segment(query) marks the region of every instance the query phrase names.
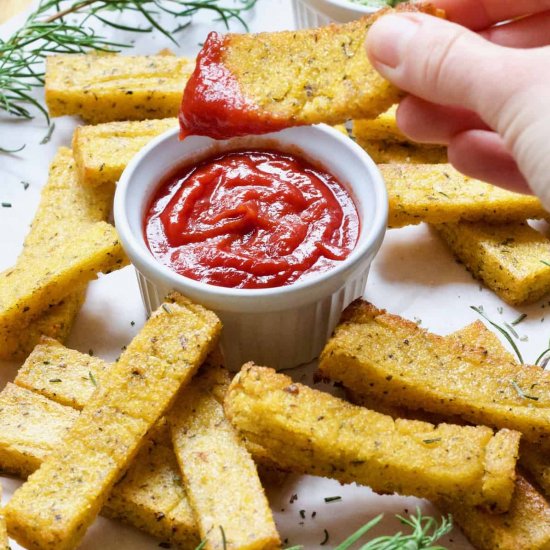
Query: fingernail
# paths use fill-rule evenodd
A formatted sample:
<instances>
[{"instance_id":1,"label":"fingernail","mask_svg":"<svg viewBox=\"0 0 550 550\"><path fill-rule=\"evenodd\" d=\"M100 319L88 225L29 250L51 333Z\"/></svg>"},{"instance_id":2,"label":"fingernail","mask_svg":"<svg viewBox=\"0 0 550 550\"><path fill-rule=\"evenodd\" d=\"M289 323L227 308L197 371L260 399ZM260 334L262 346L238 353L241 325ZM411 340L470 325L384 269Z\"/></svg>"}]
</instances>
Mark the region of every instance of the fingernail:
<instances>
[{"instance_id":1,"label":"fingernail","mask_svg":"<svg viewBox=\"0 0 550 550\"><path fill-rule=\"evenodd\" d=\"M368 54L372 61L395 69L401 62L404 57L406 52L410 45L411 40L418 30L419 23L407 15L389 15L382 17L374 23L367 35L366 45Z\"/></svg>"}]
</instances>

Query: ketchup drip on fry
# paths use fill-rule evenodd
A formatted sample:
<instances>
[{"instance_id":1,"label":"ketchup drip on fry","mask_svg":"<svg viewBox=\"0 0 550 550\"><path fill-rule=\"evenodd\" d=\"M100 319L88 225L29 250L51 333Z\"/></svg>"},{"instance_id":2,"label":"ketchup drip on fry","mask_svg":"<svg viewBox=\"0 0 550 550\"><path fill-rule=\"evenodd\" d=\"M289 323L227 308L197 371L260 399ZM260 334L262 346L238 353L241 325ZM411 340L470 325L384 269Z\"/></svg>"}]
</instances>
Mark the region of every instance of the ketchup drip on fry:
<instances>
[{"instance_id":1,"label":"ketchup drip on fry","mask_svg":"<svg viewBox=\"0 0 550 550\"><path fill-rule=\"evenodd\" d=\"M230 39L215 32L211 32L198 56L195 69L185 87L179 113L180 131L180 139L193 135L201 135L219 139L245 135L266 133L280 130L288 126L283 120L279 120L244 96L236 78L223 62L226 41Z\"/></svg>"},{"instance_id":2,"label":"ketchup drip on fry","mask_svg":"<svg viewBox=\"0 0 550 550\"><path fill-rule=\"evenodd\" d=\"M195 280L218 286L238 288L266 288L287 285L320 271L328 270L346 258L356 245L359 231L359 220L357 210L349 194L333 176L294 155L272 151L236 151L210 158L196 165L182 168L163 181L150 203L144 222L144 232L149 249L158 261L180 274Z\"/></svg>"}]
</instances>

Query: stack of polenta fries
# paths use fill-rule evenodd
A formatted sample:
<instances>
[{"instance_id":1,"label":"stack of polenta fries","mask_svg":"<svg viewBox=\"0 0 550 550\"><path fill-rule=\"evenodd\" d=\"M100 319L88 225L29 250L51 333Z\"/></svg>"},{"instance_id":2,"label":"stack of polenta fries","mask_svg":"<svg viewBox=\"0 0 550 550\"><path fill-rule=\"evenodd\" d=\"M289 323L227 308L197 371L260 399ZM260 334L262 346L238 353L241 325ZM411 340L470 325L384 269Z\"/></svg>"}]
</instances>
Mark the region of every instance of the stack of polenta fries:
<instances>
[{"instance_id":1,"label":"stack of polenta fries","mask_svg":"<svg viewBox=\"0 0 550 550\"><path fill-rule=\"evenodd\" d=\"M182 88L192 69L192 61L167 55L134 57L104 56L51 56L47 65L46 98L51 115L75 114L96 125L76 129L71 150L61 148L53 163L43 197L18 265L0 275L0 331L3 357L27 358L14 381L0 393L0 470L29 479L14 495L5 511L9 535L29 548L62 550L76 547L99 512L126 522L181 548L193 549L203 540L205 549L278 548L281 543L257 472L258 465L370 485L376 492L423 496L452 515L475 546L481 549L537 550L550 547L550 376L539 368L518 365L481 323L442 338L360 301L350 306L322 355L320 374L345 386L354 404L304 386L267 368L247 364L231 383L215 345L221 328L214 314L175 294L154 314L115 365L63 347L89 279L125 263L114 229L106 223L116 182L133 155L151 139L175 125ZM398 132L392 111L370 121L355 121L354 138L376 159L389 187L391 228L423 222L432 223L469 269L510 304L532 302L550 290L550 251L550 241L525 223L526 219L548 217L536 198L519 195L461 176L447 164L444 149L411 144ZM38 261L46 254L53 258L47 270ZM6 544L0 515L0 550Z\"/></svg>"}]
</instances>

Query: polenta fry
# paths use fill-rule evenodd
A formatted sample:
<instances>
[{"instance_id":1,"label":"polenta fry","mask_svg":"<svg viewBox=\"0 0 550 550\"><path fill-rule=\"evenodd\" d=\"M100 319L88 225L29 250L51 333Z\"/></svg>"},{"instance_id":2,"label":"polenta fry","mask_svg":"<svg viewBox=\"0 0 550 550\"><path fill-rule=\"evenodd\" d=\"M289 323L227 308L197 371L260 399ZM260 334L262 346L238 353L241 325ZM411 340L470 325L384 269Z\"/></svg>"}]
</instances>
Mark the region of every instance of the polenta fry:
<instances>
[{"instance_id":1,"label":"polenta fry","mask_svg":"<svg viewBox=\"0 0 550 550\"><path fill-rule=\"evenodd\" d=\"M153 425L172 403L179 388L187 382L215 345L220 331L220 323L214 314L174 293L169 301L156 311L109 372L109 377L98 387L61 444L14 494L6 509L8 531L14 538L30 548L65 550L76 546L106 500L111 488L136 454L141 441Z\"/></svg>"},{"instance_id":2,"label":"polenta fry","mask_svg":"<svg viewBox=\"0 0 550 550\"><path fill-rule=\"evenodd\" d=\"M367 140L361 139L352 130L352 135L357 142L377 164L435 164L448 162L447 149L442 147L432 147L419 144L397 143L382 141Z\"/></svg>"},{"instance_id":3,"label":"polenta fry","mask_svg":"<svg viewBox=\"0 0 550 550\"><path fill-rule=\"evenodd\" d=\"M94 391L102 382L103 378L108 372L111 366L101 359L69 349L53 339L44 337L28 357L19 370L14 381L18 385L41 394L50 399L64 405L81 410L90 399Z\"/></svg>"},{"instance_id":4,"label":"polenta fry","mask_svg":"<svg viewBox=\"0 0 550 550\"><path fill-rule=\"evenodd\" d=\"M78 229L108 218L111 208L114 186L103 186L91 191L84 188L77 181L71 149L61 147L58 151L50 167L48 180L41 193L41 199L29 232L25 240L23 250L18 260L21 265L28 261L42 260L46 256L45 251L54 245L61 246L64 240L73 236ZM0 330L0 359L22 359L30 353L42 335L47 335L60 341L64 341L70 332L74 320L84 300L86 283L77 290L66 296L57 304L51 306L25 327L25 329Z\"/></svg>"},{"instance_id":5,"label":"polenta fry","mask_svg":"<svg viewBox=\"0 0 550 550\"><path fill-rule=\"evenodd\" d=\"M412 410L420 408L444 416L457 415L470 422L520 431L526 439L534 442L550 440L550 373L539 368L498 361L498 367L484 350L469 348L421 329L417 324L385 312L362 300L356 300L344 312L340 323L322 353L319 367L322 375L342 383L363 395L385 395L384 402Z\"/></svg>"},{"instance_id":6,"label":"polenta fry","mask_svg":"<svg viewBox=\"0 0 550 550\"><path fill-rule=\"evenodd\" d=\"M434 503L443 511L450 514L477 550L547 550L550 546L550 506L546 499L519 473L516 479L515 488L509 510L502 514L491 514L483 511L476 507L466 506L460 501L439 500Z\"/></svg>"},{"instance_id":7,"label":"polenta fry","mask_svg":"<svg viewBox=\"0 0 550 550\"><path fill-rule=\"evenodd\" d=\"M180 57L160 55L152 56L96 55L79 55L72 54L47 56L45 86L45 99L50 116L78 115L90 123L106 122L120 120L133 120L156 119L177 116L182 90L193 69L193 60Z\"/></svg>"},{"instance_id":8,"label":"polenta fry","mask_svg":"<svg viewBox=\"0 0 550 550\"><path fill-rule=\"evenodd\" d=\"M80 183L85 186L111 185L117 182L127 164L137 152L155 137L169 129L177 127L177 118L167 118L158 120L130 121L105 123L92 126L80 126L75 129L72 143L77 172Z\"/></svg>"},{"instance_id":9,"label":"polenta fry","mask_svg":"<svg viewBox=\"0 0 550 550\"><path fill-rule=\"evenodd\" d=\"M389 110L372 119L353 120L352 134L357 143L366 150L376 163L401 163L412 164L447 163L447 148L441 145L427 144L421 144L408 139L397 126L396 117L396 106L392 106Z\"/></svg>"},{"instance_id":10,"label":"polenta fry","mask_svg":"<svg viewBox=\"0 0 550 550\"><path fill-rule=\"evenodd\" d=\"M479 550L493 550L497 548L504 550L546 550L550 544L550 505L534 486L518 472L516 477L513 495L508 511L500 514L490 513L476 506L467 506L460 500L439 499L434 502L438 507L452 515L454 520L472 543ZM493 360L505 363L515 362L514 357L506 351L494 333L487 329L483 323L477 321L446 337L452 345L457 342L466 347L475 346L487 351ZM369 396L365 400L363 395L359 400L360 404L397 418L427 419L433 423L443 420L435 415L416 410L410 410L386 404L381 395L375 401ZM543 457L539 448L538 457L535 451L530 455L539 465ZM520 447L520 462L525 466L522 461L527 445L523 442ZM507 486L500 485L499 490L510 490ZM444 417L446 421L452 420L454 423L454 418ZM536 473L531 469L530 474Z\"/></svg>"},{"instance_id":11,"label":"polenta fry","mask_svg":"<svg viewBox=\"0 0 550 550\"><path fill-rule=\"evenodd\" d=\"M539 445L522 442L520 449L520 463L531 475L540 487L547 498L550 499L550 452L546 449L542 449Z\"/></svg>"},{"instance_id":12,"label":"polenta fry","mask_svg":"<svg viewBox=\"0 0 550 550\"><path fill-rule=\"evenodd\" d=\"M319 123L338 124L353 118L372 118L385 111L401 97L401 92L380 76L369 63L364 46L365 36L373 22L378 18L378 13L344 25L334 25L313 29L255 34L231 34L223 37L214 32L210 34L198 58L196 67L185 88L180 115L182 135L195 134L223 138L239 135L264 133L290 126ZM428 4L405 4L400 10L440 13ZM379 13L383 14L393 10L388 9Z\"/></svg>"},{"instance_id":13,"label":"polenta fry","mask_svg":"<svg viewBox=\"0 0 550 550\"><path fill-rule=\"evenodd\" d=\"M506 302L513 305L520 305L535 302L550 291L550 240L527 224L492 225L485 223L475 223L460 222L434 226L454 255L463 262L466 268Z\"/></svg>"},{"instance_id":14,"label":"polenta fry","mask_svg":"<svg viewBox=\"0 0 550 550\"><path fill-rule=\"evenodd\" d=\"M280 548L280 541L268 503L253 460L239 436L224 415L222 401L230 380L224 368L206 366L180 396L168 416L171 427L174 449L185 483L188 496L196 515L201 537L205 542L206 550L255 550L266 550ZM223 533L218 529L223 525Z\"/></svg>"},{"instance_id":15,"label":"polenta fry","mask_svg":"<svg viewBox=\"0 0 550 550\"><path fill-rule=\"evenodd\" d=\"M0 470L5 473L12 474L25 478L37 469L44 460L60 443L78 416L78 412L52 401L29 390L8 383L0 393Z\"/></svg>"},{"instance_id":16,"label":"polenta fry","mask_svg":"<svg viewBox=\"0 0 550 550\"><path fill-rule=\"evenodd\" d=\"M38 316L28 325L23 328L16 328L9 330L0 330L0 359L11 360L17 360L25 358L34 348L44 335L55 339L61 342L65 341L69 335L76 317L85 299L86 290L86 284L79 291L73 292L62 299L59 303L52 306Z\"/></svg>"},{"instance_id":17,"label":"polenta fry","mask_svg":"<svg viewBox=\"0 0 550 550\"><path fill-rule=\"evenodd\" d=\"M122 479L115 484L102 510L102 515L121 520L162 539L186 549L193 550L200 541L194 515L191 509L182 484L166 423L153 430ZM67 406L61 405L29 390L9 383L0 394L0 471L25 478L38 468L48 455L56 449L78 416L78 412ZM66 385L54 397L67 402L72 394L61 398Z\"/></svg>"},{"instance_id":18,"label":"polenta fry","mask_svg":"<svg viewBox=\"0 0 550 550\"><path fill-rule=\"evenodd\" d=\"M0 550L10 550L8 542L6 525L4 515L2 509L1 499L2 495L2 488L0 484Z\"/></svg>"},{"instance_id":19,"label":"polenta fry","mask_svg":"<svg viewBox=\"0 0 550 550\"><path fill-rule=\"evenodd\" d=\"M397 105L394 105L386 111L375 118L369 119L353 120L353 130L354 136L358 139L372 141L378 141L398 143L405 143L418 145L418 143L412 141L404 135L397 125L396 117Z\"/></svg>"},{"instance_id":20,"label":"polenta fry","mask_svg":"<svg viewBox=\"0 0 550 550\"><path fill-rule=\"evenodd\" d=\"M462 175L449 164L417 164L413 165L381 164L379 168L385 181L389 197L389 214L388 225L393 228L425 222L435 224L462 221L486 221L491 223L518 222L533 218L544 218L549 215L542 206L539 199L531 195L514 193L484 182Z\"/></svg>"},{"instance_id":21,"label":"polenta fry","mask_svg":"<svg viewBox=\"0 0 550 550\"><path fill-rule=\"evenodd\" d=\"M88 226L85 230L66 240L63 247L55 242L43 250L43 255L19 261L17 265L0 274L0 334L9 333L27 326L33 318L37 317L50 306L57 304L72 291L97 276L99 272L107 273L126 265L127 261L114 227L105 222L98 222Z\"/></svg>"},{"instance_id":22,"label":"polenta fry","mask_svg":"<svg viewBox=\"0 0 550 550\"><path fill-rule=\"evenodd\" d=\"M296 383L286 376L269 369L247 364L233 380L225 400L226 414L235 427L248 439L262 446L278 464L298 472L335 478L344 483L355 482L368 485L377 492L414 495L433 499L446 495L462 499L464 503L506 510L512 493L499 495L499 501L492 500L496 493L484 494L484 486L487 480L484 469L501 443L508 441L517 448L520 434L508 430L500 431L494 436L490 428L441 424L437 426L423 422L397 419L353 405L345 401ZM505 480L514 479L516 467L512 464L511 469L504 469L498 474Z\"/></svg>"}]
</instances>

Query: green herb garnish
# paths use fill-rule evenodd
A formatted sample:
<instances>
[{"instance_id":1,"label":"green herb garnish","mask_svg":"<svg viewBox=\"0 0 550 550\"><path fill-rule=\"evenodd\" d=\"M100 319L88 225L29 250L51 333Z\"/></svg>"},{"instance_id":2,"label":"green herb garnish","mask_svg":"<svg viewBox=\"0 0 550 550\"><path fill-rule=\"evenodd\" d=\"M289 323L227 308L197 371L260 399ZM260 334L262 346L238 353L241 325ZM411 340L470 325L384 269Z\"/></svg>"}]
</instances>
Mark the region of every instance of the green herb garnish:
<instances>
[{"instance_id":1,"label":"green herb garnish","mask_svg":"<svg viewBox=\"0 0 550 550\"><path fill-rule=\"evenodd\" d=\"M324 500L327 503L335 501L338 501L342 499L342 497L340 496L333 496L331 497L325 497Z\"/></svg>"},{"instance_id":2,"label":"green herb garnish","mask_svg":"<svg viewBox=\"0 0 550 550\"><path fill-rule=\"evenodd\" d=\"M221 0L40 0L35 11L30 14L23 26L6 40L0 40L0 109L14 116L29 119L34 118L30 108L40 111L49 123L49 116L41 102L32 95L33 89L43 87L45 77L44 60L47 55L75 53L80 54L92 51L103 52L117 52L132 45L126 40L119 42L103 37L91 28L90 23L97 22L115 29L139 33L160 32L177 45L174 34L187 26L194 15L202 11L209 11L219 20L223 21L227 28L230 20L236 20L247 28L242 15L254 6L257 0L240 0L236 7L225 7ZM119 16L127 13L141 14L144 24L132 26L116 22ZM161 25L160 20L161 15L169 15L175 26L171 29ZM23 146L18 149L0 149L3 153L13 153L21 150ZM44 143L51 137L52 125L48 134Z\"/></svg>"},{"instance_id":3,"label":"green herb garnish","mask_svg":"<svg viewBox=\"0 0 550 550\"><path fill-rule=\"evenodd\" d=\"M482 306L477 307L473 306L469 307L486 320L504 336L509 343L516 354L520 363L523 364L524 362L523 358L519 350L512 337L507 330L491 320L485 313Z\"/></svg>"},{"instance_id":4,"label":"green herb garnish","mask_svg":"<svg viewBox=\"0 0 550 550\"><path fill-rule=\"evenodd\" d=\"M52 122L49 126L47 134L44 137L40 142L41 145L48 143L51 139L53 132L55 129L55 123Z\"/></svg>"},{"instance_id":5,"label":"green herb garnish","mask_svg":"<svg viewBox=\"0 0 550 550\"><path fill-rule=\"evenodd\" d=\"M527 316L527 314L523 313L520 316L513 321L512 320L511 325L515 326L522 322Z\"/></svg>"},{"instance_id":6,"label":"green herb garnish","mask_svg":"<svg viewBox=\"0 0 550 550\"><path fill-rule=\"evenodd\" d=\"M434 546L435 542L452 530L453 524L451 515L441 518L440 523L434 517L423 516L419 508L417 508L416 515L412 515L407 518L397 515L396 516L402 524L411 528L412 532L408 535L399 532L394 535L381 536L371 540L356 549L358 550L447 550L441 546ZM348 550L382 520L384 514L380 514L367 523L337 546L334 550ZM328 542L329 534L325 528L325 538L319 545L324 545ZM303 546L295 545L284 550L302 550Z\"/></svg>"},{"instance_id":7,"label":"green herb garnish","mask_svg":"<svg viewBox=\"0 0 550 550\"><path fill-rule=\"evenodd\" d=\"M515 380L512 380L511 383L514 388L520 397L520 398L533 400L535 401L539 401L539 397L528 395L524 393Z\"/></svg>"},{"instance_id":8,"label":"green herb garnish","mask_svg":"<svg viewBox=\"0 0 550 550\"><path fill-rule=\"evenodd\" d=\"M90 380L96 388L98 385L96 380L92 372L90 370L88 374Z\"/></svg>"}]
</instances>

